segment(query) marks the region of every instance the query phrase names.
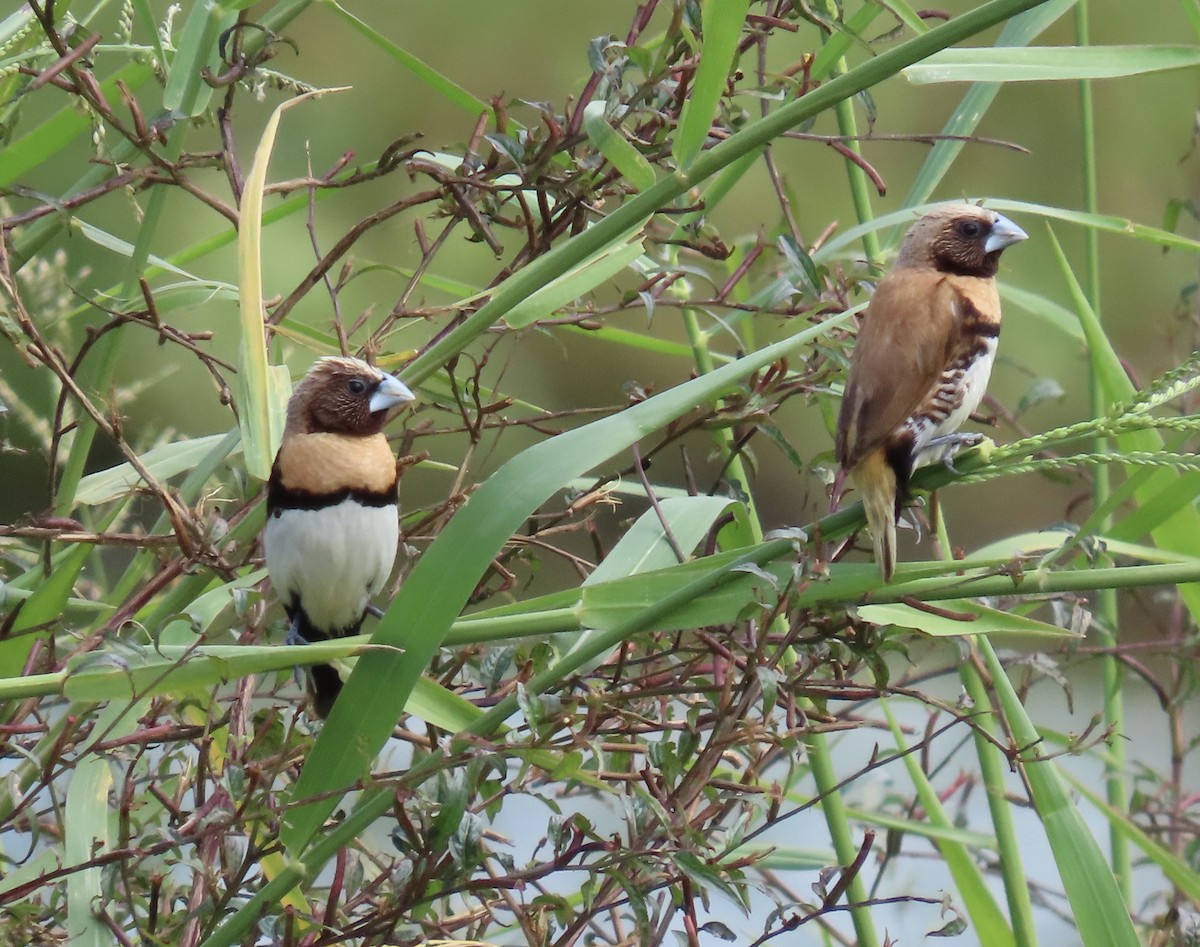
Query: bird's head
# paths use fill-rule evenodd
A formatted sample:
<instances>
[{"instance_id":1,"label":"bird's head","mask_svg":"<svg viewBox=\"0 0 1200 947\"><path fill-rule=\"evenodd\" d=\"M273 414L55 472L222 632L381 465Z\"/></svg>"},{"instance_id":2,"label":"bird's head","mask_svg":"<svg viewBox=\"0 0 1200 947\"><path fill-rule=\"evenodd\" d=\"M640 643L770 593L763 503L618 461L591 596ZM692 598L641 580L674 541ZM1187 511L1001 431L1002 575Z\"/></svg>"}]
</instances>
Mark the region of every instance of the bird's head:
<instances>
[{"instance_id":1,"label":"bird's head","mask_svg":"<svg viewBox=\"0 0 1200 947\"><path fill-rule=\"evenodd\" d=\"M1009 219L987 208L965 203L946 205L933 210L915 222L906 234L896 263L897 267L931 267L939 271L959 275L989 278L996 274L1001 253L1008 246L1027 238L1027 234Z\"/></svg>"},{"instance_id":2,"label":"bird's head","mask_svg":"<svg viewBox=\"0 0 1200 947\"><path fill-rule=\"evenodd\" d=\"M415 400L413 393L396 378L359 359L329 355L318 360L294 390L288 405L287 428L296 433L323 432L367 436L380 432L393 409Z\"/></svg>"}]
</instances>

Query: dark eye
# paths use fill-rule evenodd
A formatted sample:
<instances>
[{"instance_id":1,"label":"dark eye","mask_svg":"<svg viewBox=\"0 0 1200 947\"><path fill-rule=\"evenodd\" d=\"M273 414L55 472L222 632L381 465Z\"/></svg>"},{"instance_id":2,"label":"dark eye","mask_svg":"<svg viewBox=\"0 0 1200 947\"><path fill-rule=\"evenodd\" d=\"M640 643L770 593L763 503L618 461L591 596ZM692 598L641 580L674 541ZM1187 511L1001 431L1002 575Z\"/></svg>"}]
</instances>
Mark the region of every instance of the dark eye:
<instances>
[{"instance_id":1,"label":"dark eye","mask_svg":"<svg viewBox=\"0 0 1200 947\"><path fill-rule=\"evenodd\" d=\"M956 229L961 236L972 239L978 237L982 232L983 228L981 223L973 220L959 222Z\"/></svg>"},{"instance_id":2,"label":"dark eye","mask_svg":"<svg viewBox=\"0 0 1200 947\"><path fill-rule=\"evenodd\" d=\"M368 385L362 378L351 378L347 383L347 388L350 393L354 395L362 395L367 391Z\"/></svg>"}]
</instances>

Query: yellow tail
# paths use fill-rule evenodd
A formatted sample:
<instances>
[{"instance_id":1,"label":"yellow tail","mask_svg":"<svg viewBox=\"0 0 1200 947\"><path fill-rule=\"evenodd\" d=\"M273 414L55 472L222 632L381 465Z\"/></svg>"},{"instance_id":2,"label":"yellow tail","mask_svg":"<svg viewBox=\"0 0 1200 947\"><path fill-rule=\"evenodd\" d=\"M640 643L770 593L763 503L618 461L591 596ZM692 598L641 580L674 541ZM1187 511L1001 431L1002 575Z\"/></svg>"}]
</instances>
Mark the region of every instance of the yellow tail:
<instances>
[{"instance_id":1,"label":"yellow tail","mask_svg":"<svg viewBox=\"0 0 1200 947\"><path fill-rule=\"evenodd\" d=\"M895 474L881 450L877 450L868 455L851 473L851 478L860 493L873 542L876 561L885 582L890 582L894 574L896 562L896 514L895 509L897 485Z\"/></svg>"}]
</instances>

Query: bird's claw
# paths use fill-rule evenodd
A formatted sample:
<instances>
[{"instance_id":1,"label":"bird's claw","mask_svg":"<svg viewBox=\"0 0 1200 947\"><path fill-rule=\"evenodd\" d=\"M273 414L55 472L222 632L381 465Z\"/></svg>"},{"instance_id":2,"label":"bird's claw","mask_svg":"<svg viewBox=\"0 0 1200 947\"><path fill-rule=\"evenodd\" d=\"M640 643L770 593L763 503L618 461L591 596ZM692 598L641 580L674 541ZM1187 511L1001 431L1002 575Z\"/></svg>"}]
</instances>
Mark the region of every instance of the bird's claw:
<instances>
[{"instance_id":1,"label":"bird's claw","mask_svg":"<svg viewBox=\"0 0 1200 947\"><path fill-rule=\"evenodd\" d=\"M292 620L289 626L288 632L285 638L285 645L307 645L310 643L299 632L299 614ZM304 670L299 666L294 666L293 671L294 679L297 685L303 689L305 687Z\"/></svg>"},{"instance_id":2,"label":"bird's claw","mask_svg":"<svg viewBox=\"0 0 1200 947\"><path fill-rule=\"evenodd\" d=\"M957 476L962 474L953 464L953 457L961 450L971 448L979 445L986 439L985 435L975 432L952 433L933 438L925 446L925 450L933 450L937 460L948 470Z\"/></svg>"}]
</instances>

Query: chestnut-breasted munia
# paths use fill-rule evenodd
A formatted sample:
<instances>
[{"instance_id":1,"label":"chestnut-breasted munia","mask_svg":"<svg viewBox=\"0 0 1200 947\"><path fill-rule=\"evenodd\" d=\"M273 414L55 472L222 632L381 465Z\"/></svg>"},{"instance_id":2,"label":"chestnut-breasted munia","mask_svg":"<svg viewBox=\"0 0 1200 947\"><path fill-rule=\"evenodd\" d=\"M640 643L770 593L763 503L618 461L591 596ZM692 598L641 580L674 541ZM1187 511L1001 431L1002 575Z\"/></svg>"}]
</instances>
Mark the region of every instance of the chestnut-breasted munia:
<instances>
[{"instance_id":1,"label":"chestnut-breasted munia","mask_svg":"<svg viewBox=\"0 0 1200 947\"><path fill-rule=\"evenodd\" d=\"M947 462L957 448L980 441L980 436L954 433L977 407L985 391L996 352L1001 322L1000 300L994 279L1002 250L1028 236L1006 217L978 205L953 204L937 208L916 221L906 233L892 270L879 283L864 316L855 346L838 422L835 457L861 494L877 562L885 581L890 581L896 565L896 524L913 469L938 460Z\"/></svg>"},{"instance_id":2,"label":"chestnut-breasted munia","mask_svg":"<svg viewBox=\"0 0 1200 947\"><path fill-rule=\"evenodd\" d=\"M397 462L382 430L391 410L415 399L411 391L397 379L358 359L326 356L318 360L295 389L288 404L286 426L268 484L265 556L272 584L290 620L289 643L305 643L358 633L372 597L381 590L392 571L399 539ZM328 664L310 666L306 680L316 714L326 718L343 684L336 670Z\"/></svg>"}]
</instances>

